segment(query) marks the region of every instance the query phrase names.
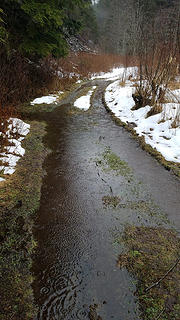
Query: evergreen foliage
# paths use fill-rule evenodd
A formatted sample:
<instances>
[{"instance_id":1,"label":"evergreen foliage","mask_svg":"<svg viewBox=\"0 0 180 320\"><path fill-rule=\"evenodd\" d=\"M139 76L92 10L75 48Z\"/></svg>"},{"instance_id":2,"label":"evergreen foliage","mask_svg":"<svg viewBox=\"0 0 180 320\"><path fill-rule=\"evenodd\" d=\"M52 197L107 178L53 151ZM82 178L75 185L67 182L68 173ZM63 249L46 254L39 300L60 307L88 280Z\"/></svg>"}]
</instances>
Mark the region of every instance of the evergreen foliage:
<instances>
[{"instance_id":1,"label":"evergreen foliage","mask_svg":"<svg viewBox=\"0 0 180 320\"><path fill-rule=\"evenodd\" d=\"M8 36L8 46L10 50L14 49L27 56L42 57L48 56L50 54L56 57L58 57L66 55L68 48L67 49L66 36L79 33L85 20L86 13L90 11L91 2L88 0L4 0L0 5L0 14L4 13L3 19L0 20L0 40L1 44L4 43Z\"/></svg>"}]
</instances>

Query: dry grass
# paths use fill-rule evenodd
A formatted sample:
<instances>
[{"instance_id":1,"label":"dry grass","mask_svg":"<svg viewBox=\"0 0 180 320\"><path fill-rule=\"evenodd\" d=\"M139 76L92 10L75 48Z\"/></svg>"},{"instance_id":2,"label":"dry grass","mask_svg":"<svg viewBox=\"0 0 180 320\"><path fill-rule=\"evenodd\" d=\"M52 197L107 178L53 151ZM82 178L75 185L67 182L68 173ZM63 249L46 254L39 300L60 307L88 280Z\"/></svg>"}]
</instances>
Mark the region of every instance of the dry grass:
<instances>
[{"instance_id":1,"label":"dry grass","mask_svg":"<svg viewBox=\"0 0 180 320\"><path fill-rule=\"evenodd\" d=\"M0 52L0 105L7 109L10 106L16 106L35 97L59 90L66 90L79 78L88 78L91 74L110 71L114 67L124 64L125 65L130 62L134 63L131 58L116 55L100 54L80 52L81 53L70 53L66 58L62 58L58 60L51 57L46 58L38 63L33 62L24 58L20 54L14 53L8 56L4 52Z\"/></svg>"},{"instance_id":2,"label":"dry grass","mask_svg":"<svg viewBox=\"0 0 180 320\"><path fill-rule=\"evenodd\" d=\"M162 112L163 108L161 104L157 104L153 106L147 114L147 118L151 116Z\"/></svg>"},{"instance_id":3,"label":"dry grass","mask_svg":"<svg viewBox=\"0 0 180 320\"><path fill-rule=\"evenodd\" d=\"M69 55L68 57L64 59L60 59L58 62L65 72L72 72L76 74L79 74L81 78L88 77L92 74L94 73L107 72L113 68L125 63L125 57L116 55L101 54L89 53L85 53L81 52L76 54L74 53Z\"/></svg>"},{"instance_id":4,"label":"dry grass","mask_svg":"<svg viewBox=\"0 0 180 320\"><path fill-rule=\"evenodd\" d=\"M171 89L169 88L172 88L172 84L170 87L168 86L166 98L166 101L164 102L172 104L171 116L170 117L166 114L166 110L164 110L163 119L164 120L172 120L171 127L172 128L176 128L180 127L180 99L179 95L172 91L178 89L178 84L176 87L176 81L173 82L173 89Z\"/></svg>"},{"instance_id":5,"label":"dry grass","mask_svg":"<svg viewBox=\"0 0 180 320\"><path fill-rule=\"evenodd\" d=\"M171 90L175 90L180 89L180 82L178 81L172 80L174 81L170 81L168 85L168 88Z\"/></svg>"},{"instance_id":6,"label":"dry grass","mask_svg":"<svg viewBox=\"0 0 180 320\"><path fill-rule=\"evenodd\" d=\"M176 113L172 123L171 126L172 128L176 128L180 127L180 107L179 107Z\"/></svg>"}]
</instances>

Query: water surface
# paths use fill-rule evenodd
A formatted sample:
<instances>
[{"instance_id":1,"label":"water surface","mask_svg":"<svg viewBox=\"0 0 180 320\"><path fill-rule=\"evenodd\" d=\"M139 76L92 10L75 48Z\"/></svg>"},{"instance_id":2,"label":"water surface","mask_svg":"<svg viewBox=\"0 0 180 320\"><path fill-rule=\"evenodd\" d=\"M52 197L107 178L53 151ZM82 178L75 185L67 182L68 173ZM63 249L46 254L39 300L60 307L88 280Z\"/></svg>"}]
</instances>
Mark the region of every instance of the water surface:
<instances>
[{"instance_id":1,"label":"water surface","mask_svg":"<svg viewBox=\"0 0 180 320\"><path fill-rule=\"evenodd\" d=\"M60 106L50 113L44 113L40 115L42 120L46 120L48 127L45 143L53 151L47 158L44 165L47 174L44 178L40 208L37 214L37 219L34 230L35 236L38 242L38 247L34 261L33 270L35 275L34 290L36 302L39 308L37 319L60 320L80 319L127 320L140 319L137 300L135 294L135 281L125 269L120 270L117 266L118 255L124 250L121 237L126 224L169 227L169 221L175 222L177 229L180 225L179 209L180 205L179 189L179 181L167 171L150 156L144 152L126 131L114 123L111 117L106 111L102 103L102 96L103 90L107 84L99 80L97 90L93 99L93 105L88 112L74 112L71 104L74 93ZM126 163L128 170L124 172L120 171L110 170L104 159L104 154L108 150L113 153ZM108 203L103 199L112 199L117 196L118 204Z\"/></svg>"}]
</instances>

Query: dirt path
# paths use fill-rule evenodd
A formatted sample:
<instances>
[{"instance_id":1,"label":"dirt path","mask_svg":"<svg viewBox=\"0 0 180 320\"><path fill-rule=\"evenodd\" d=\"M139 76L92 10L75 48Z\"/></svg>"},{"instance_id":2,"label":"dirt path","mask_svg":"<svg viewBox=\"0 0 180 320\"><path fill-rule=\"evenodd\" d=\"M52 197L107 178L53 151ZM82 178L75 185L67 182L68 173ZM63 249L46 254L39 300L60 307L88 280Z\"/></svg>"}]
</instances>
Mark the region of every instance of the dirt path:
<instances>
[{"instance_id":1,"label":"dirt path","mask_svg":"<svg viewBox=\"0 0 180 320\"><path fill-rule=\"evenodd\" d=\"M79 90L72 93L63 104L50 113L42 113L38 116L48 123L48 133L45 142L52 151L44 165L47 174L44 179L40 209L34 230L35 236L38 241L38 248L33 267L35 276L34 289L36 302L39 306L39 311L37 319L56 319L60 320L81 319L125 320L139 319L138 305L134 293L136 289L134 281L125 268L120 270L117 264L118 255L122 252L124 248L120 238L127 224L138 226L156 226L169 227L170 223L175 223L176 230L180 228L180 218L179 211L180 205L179 188L180 184L178 180L168 172L149 155L145 153L124 129L116 125L102 104L102 93L107 84L103 81L97 81L98 88L92 99L92 107L86 112L78 112L73 109L70 102L78 94Z\"/></svg>"}]
</instances>

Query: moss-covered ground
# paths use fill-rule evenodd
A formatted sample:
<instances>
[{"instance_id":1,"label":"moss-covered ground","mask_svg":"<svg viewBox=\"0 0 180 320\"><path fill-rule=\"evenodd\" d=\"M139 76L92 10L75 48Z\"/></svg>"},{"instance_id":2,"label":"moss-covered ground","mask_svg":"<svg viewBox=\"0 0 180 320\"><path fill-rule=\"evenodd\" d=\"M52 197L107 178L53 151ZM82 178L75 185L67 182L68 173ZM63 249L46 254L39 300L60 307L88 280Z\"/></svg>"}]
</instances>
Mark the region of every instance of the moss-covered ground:
<instances>
[{"instance_id":1,"label":"moss-covered ground","mask_svg":"<svg viewBox=\"0 0 180 320\"><path fill-rule=\"evenodd\" d=\"M8 177L4 183L1 183L0 192L0 241L1 245L0 254L0 286L1 290L0 311L0 320L7 320L12 319L25 320L32 319L35 312L35 308L33 304L33 297L31 285L33 279L30 271L31 267L31 255L36 244L33 238L32 232L33 222L35 218L35 213L39 205L40 195L43 173L42 165L47 152L44 147L42 141L45 131L45 124L35 121L30 122L31 128L30 132L22 143L26 151L25 156L18 162L16 171L13 175Z\"/></svg>"},{"instance_id":2,"label":"moss-covered ground","mask_svg":"<svg viewBox=\"0 0 180 320\"><path fill-rule=\"evenodd\" d=\"M137 294L139 301L142 320L153 320L157 319L162 320L180 320L180 241L176 233L171 230L160 228L138 227L132 226L128 226L125 231L123 239L127 249L127 253L119 255L118 266L121 268L127 268L130 273L134 276L137 281Z\"/></svg>"}]
</instances>

